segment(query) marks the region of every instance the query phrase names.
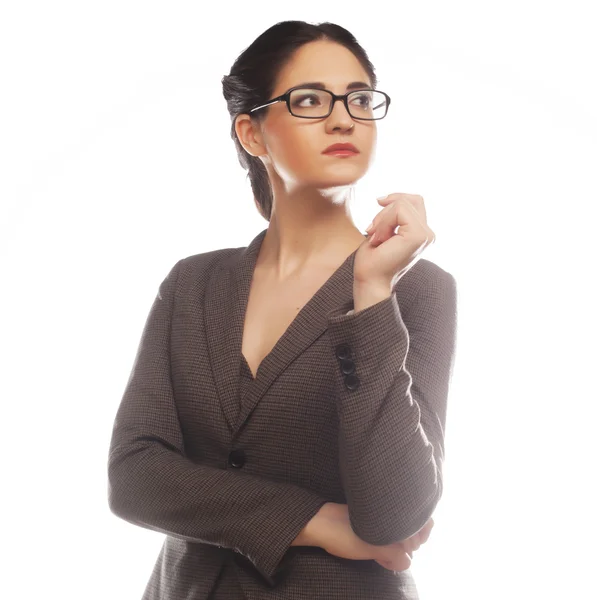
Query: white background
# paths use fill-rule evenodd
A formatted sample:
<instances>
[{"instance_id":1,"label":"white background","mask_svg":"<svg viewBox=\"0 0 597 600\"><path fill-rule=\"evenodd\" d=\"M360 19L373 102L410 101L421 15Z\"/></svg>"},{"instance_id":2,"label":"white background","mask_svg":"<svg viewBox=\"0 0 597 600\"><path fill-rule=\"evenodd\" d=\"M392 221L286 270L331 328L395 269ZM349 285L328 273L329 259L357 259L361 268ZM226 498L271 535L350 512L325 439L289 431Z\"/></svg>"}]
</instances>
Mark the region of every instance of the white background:
<instances>
[{"instance_id":1,"label":"white background","mask_svg":"<svg viewBox=\"0 0 597 600\"><path fill-rule=\"evenodd\" d=\"M0 152L2 352L3 562L2 598L140 599L164 536L120 520L108 510L106 470L111 429L146 318L159 284L178 258L219 248L246 246L268 224L255 210L248 178L237 162L220 81L240 52L266 29L280 20L333 21L349 29L368 52L378 74L378 87L393 97L389 115L380 123L376 163L356 188L352 217L362 231L380 209L374 198L394 191L421 194L437 241L424 255L455 276L459 295L458 349L448 411L444 496L436 512L432 537L415 555L412 568L422 600L584 599L595 598L595 400L595 220L597 149L596 40L588 2L394 2L389 3L309 2L210 3L110 1L5 2L0 12Z\"/></svg>"}]
</instances>

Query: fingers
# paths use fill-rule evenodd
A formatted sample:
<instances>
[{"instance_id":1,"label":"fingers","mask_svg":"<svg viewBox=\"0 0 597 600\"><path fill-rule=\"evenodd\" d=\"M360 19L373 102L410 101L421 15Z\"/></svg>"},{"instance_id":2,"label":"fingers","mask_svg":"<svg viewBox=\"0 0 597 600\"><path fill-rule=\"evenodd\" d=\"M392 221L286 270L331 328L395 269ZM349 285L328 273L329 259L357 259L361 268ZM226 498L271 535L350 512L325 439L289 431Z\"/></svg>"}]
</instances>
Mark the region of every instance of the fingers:
<instances>
[{"instance_id":1,"label":"fingers","mask_svg":"<svg viewBox=\"0 0 597 600\"><path fill-rule=\"evenodd\" d=\"M402 542L403 545L408 552L413 552L419 549L421 542L420 535L417 533L412 536L406 540Z\"/></svg>"},{"instance_id":2,"label":"fingers","mask_svg":"<svg viewBox=\"0 0 597 600\"><path fill-rule=\"evenodd\" d=\"M375 560L390 570L405 570L410 567L415 549L411 547L410 542L405 540L405 541L389 545L383 547L383 551Z\"/></svg>"},{"instance_id":3,"label":"fingers","mask_svg":"<svg viewBox=\"0 0 597 600\"><path fill-rule=\"evenodd\" d=\"M428 539L430 535L432 529L434 525L433 519L431 517L428 522L420 532L418 532L421 542L421 544L426 542Z\"/></svg>"},{"instance_id":4,"label":"fingers","mask_svg":"<svg viewBox=\"0 0 597 600\"><path fill-rule=\"evenodd\" d=\"M434 521L431 517L421 530L412 536L401 542L395 543L384 547L384 552L382 556L374 560L386 568L395 571L402 571L410 568L414 552L419 549L422 544L426 542L434 525Z\"/></svg>"},{"instance_id":5,"label":"fingers","mask_svg":"<svg viewBox=\"0 0 597 600\"><path fill-rule=\"evenodd\" d=\"M390 563L392 570L398 571L402 571L406 570L411 567L412 561L412 555L405 552Z\"/></svg>"},{"instance_id":6,"label":"fingers","mask_svg":"<svg viewBox=\"0 0 597 600\"><path fill-rule=\"evenodd\" d=\"M374 218L367 230L369 237L369 242L374 246L379 245L396 234L396 228L401 225L409 224L409 231L416 224L421 232L416 236L424 240L425 245L435 242L435 235L427 223L424 201L423 197L419 195L396 193L398 194L390 194L385 198L377 198L378 203L384 207Z\"/></svg>"},{"instance_id":7,"label":"fingers","mask_svg":"<svg viewBox=\"0 0 597 600\"><path fill-rule=\"evenodd\" d=\"M422 541L421 542L421 537L418 533L411 537L411 548L414 552L420 548Z\"/></svg>"},{"instance_id":8,"label":"fingers","mask_svg":"<svg viewBox=\"0 0 597 600\"><path fill-rule=\"evenodd\" d=\"M393 216L395 211L393 204L384 207L374 218L370 225L366 230L369 235L369 240L372 245L377 246L394 234L396 228L395 217Z\"/></svg>"},{"instance_id":9,"label":"fingers","mask_svg":"<svg viewBox=\"0 0 597 600\"><path fill-rule=\"evenodd\" d=\"M383 206L387 206L399 199L405 200L415 207L417 211L421 214L424 220L426 220L426 211L423 197L421 195L401 193L393 193L377 198L378 203Z\"/></svg>"},{"instance_id":10,"label":"fingers","mask_svg":"<svg viewBox=\"0 0 597 600\"><path fill-rule=\"evenodd\" d=\"M400 556L397 556L390 560L386 559L373 559L380 565L387 569L395 572L407 570L411 566L412 562L412 556L407 553L403 552Z\"/></svg>"}]
</instances>

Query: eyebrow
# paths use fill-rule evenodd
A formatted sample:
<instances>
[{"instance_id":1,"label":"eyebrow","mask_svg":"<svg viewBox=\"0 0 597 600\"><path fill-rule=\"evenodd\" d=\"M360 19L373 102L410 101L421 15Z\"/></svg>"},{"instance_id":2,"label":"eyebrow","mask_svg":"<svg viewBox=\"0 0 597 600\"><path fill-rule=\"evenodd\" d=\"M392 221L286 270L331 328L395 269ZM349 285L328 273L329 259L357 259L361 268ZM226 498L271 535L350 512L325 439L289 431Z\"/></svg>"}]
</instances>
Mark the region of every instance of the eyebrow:
<instances>
[{"instance_id":1,"label":"eyebrow","mask_svg":"<svg viewBox=\"0 0 597 600\"><path fill-rule=\"evenodd\" d=\"M297 88L304 88L302 87L311 88L326 89L325 83L319 82L305 82L307 83L302 83L296 86L291 86ZM347 90L358 88L371 88L370 84L363 82L358 81L349 83L346 87Z\"/></svg>"}]
</instances>

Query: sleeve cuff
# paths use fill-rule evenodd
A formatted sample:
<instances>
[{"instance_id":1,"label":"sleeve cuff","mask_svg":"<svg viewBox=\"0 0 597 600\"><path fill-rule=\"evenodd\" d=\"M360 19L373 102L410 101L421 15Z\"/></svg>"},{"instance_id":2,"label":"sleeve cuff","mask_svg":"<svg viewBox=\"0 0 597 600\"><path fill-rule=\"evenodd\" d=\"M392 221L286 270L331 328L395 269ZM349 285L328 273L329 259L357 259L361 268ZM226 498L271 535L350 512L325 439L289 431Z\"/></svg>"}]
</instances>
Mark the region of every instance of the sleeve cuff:
<instances>
[{"instance_id":1,"label":"sleeve cuff","mask_svg":"<svg viewBox=\"0 0 597 600\"><path fill-rule=\"evenodd\" d=\"M293 541L307 524L317 513L324 504L329 501L316 494L304 489L297 494L298 489L292 491L292 496L269 507L272 512L271 517L271 529L260 538L254 541L255 554L249 557L235 552L235 560L242 565L247 559L251 562L252 568L257 570L270 587L275 587L285 575L290 564L286 555Z\"/></svg>"}]
</instances>

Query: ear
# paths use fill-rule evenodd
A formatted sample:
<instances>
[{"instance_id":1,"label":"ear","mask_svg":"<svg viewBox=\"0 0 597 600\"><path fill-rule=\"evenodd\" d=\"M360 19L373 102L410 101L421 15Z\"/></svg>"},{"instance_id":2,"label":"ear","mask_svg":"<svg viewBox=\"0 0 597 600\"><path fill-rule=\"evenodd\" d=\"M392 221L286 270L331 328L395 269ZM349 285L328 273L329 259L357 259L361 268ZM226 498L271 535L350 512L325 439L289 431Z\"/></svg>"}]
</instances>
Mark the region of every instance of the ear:
<instances>
[{"instance_id":1,"label":"ear","mask_svg":"<svg viewBox=\"0 0 597 600\"><path fill-rule=\"evenodd\" d=\"M241 144L246 151L252 156L261 156L264 152L261 131L248 114L239 114L235 120L235 130Z\"/></svg>"}]
</instances>

